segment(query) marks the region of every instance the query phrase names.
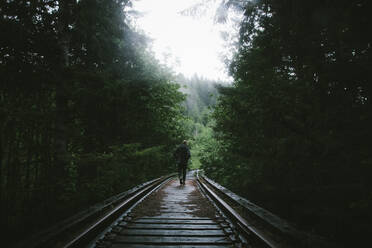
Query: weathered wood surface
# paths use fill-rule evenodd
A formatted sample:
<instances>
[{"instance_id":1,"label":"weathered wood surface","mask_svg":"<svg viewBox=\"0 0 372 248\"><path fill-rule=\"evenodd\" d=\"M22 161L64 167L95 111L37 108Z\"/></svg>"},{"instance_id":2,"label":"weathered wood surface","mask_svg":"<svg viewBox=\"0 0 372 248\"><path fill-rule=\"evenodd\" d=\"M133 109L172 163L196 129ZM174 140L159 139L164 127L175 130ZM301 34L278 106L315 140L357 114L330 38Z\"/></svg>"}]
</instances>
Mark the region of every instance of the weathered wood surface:
<instances>
[{"instance_id":1,"label":"weathered wood surface","mask_svg":"<svg viewBox=\"0 0 372 248\"><path fill-rule=\"evenodd\" d=\"M193 230L212 230L219 229L221 228L218 224L206 225L202 225L182 224L169 224L163 223L163 224L135 223L129 223L131 224L124 226L120 226L125 228L144 229L168 229Z\"/></svg>"},{"instance_id":2,"label":"weathered wood surface","mask_svg":"<svg viewBox=\"0 0 372 248\"><path fill-rule=\"evenodd\" d=\"M162 246L156 245L149 245L139 244L141 245L135 244L125 244L125 247L128 248L170 248L225 248L234 247L230 245L192 245L194 244L186 245L160 245ZM109 248L120 248L124 247L123 244L114 244Z\"/></svg>"},{"instance_id":3,"label":"weathered wood surface","mask_svg":"<svg viewBox=\"0 0 372 248\"><path fill-rule=\"evenodd\" d=\"M152 219L148 218L141 218L137 219L133 222L131 222L131 223L158 224L191 224L195 225L210 224L217 224L214 220L210 219L205 219L199 220L201 219L188 219L174 218L170 218L168 217L163 219L157 218Z\"/></svg>"},{"instance_id":4,"label":"weathered wood surface","mask_svg":"<svg viewBox=\"0 0 372 248\"><path fill-rule=\"evenodd\" d=\"M125 229L119 233L121 234L119 235L124 235L145 236L158 236L156 235L163 236L187 236L191 237L206 236L226 236L225 232L224 231L220 229L210 230L202 230L204 229L199 230L191 229L193 230L175 229Z\"/></svg>"},{"instance_id":5,"label":"weathered wood surface","mask_svg":"<svg viewBox=\"0 0 372 248\"><path fill-rule=\"evenodd\" d=\"M112 247L117 248L130 247L128 248L143 247L163 247L167 248L178 247L212 248L233 247L233 242L230 238L232 234L232 230L217 213L215 209L201 193L197 187L195 179L189 175L186 185L180 185L178 180L172 180L157 192L144 201L133 211L131 215L119 224L120 230L112 241Z\"/></svg>"},{"instance_id":6,"label":"weathered wood surface","mask_svg":"<svg viewBox=\"0 0 372 248\"><path fill-rule=\"evenodd\" d=\"M226 237L211 237L207 236L203 237L196 237L174 236L119 236L115 239L117 243L130 244L154 244L169 245L186 244L203 245L203 244L207 245L219 243L224 244L231 244L231 241Z\"/></svg>"}]
</instances>

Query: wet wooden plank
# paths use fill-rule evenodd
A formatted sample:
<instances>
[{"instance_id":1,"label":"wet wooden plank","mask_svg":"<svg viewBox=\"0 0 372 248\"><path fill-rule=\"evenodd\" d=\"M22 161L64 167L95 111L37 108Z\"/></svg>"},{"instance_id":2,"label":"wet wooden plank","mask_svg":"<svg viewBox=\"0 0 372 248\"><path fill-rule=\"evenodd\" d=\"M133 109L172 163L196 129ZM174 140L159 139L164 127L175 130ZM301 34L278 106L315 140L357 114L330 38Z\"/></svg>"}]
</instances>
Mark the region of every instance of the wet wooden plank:
<instances>
[{"instance_id":1,"label":"wet wooden plank","mask_svg":"<svg viewBox=\"0 0 372 248\"><path fill-rule=\"evenodd\" d=\"M113 248L161 248L159 247L164 248L230 248L234 246L232 245L227 245L223 244L217 245L164 245L158 246L160 245L139 244L141 245L135 244L114 244L110 247Z\"/></svg>"},{"instance_id":2,"label":"wet wooden plank","mask_svg":"<svg viewBox=\"0 0 372 248\"><path fill-rule=\"evenodd\" d=\"M221 244L233 244L227 237L178 237L146 236L117 236L114 243L137 244L151 244L172 245L185 244L192 245L190 244L201 245L205 244L209 245L213 245L218 243Z\"/></svg>"},{"instance_id":3,"label":"wet wooden plank","mask_svg":"<svg viewBox=\"0 0 372 248\"><path fill-rule=\"evenodd\" d=\"M162 210L158 212L160 213L169 213L182 214L193 213L194 211L195 210L186 209L181 211L177 210Z\"/></svg>"},{"instance_id":4,"label":"wet wooden plank","mask_svg":"<svg viewBox=\"0 0 372 248\"><path fill-rule=\"evenodd\" d=\"M214 208L200 198L195 182L189 180L187 185L179 188L177 182L170 182L162 191L161 199L154 198L155 203L151 204L152 199L137 211L133 211L132 219L119 225L124 228L117 235L113 241L111 248L143 248L150 247L157 248L161 247L168 248L222 248L233 247L233 244L229 237L229 233L225 233L221 225L216 222ZM145 209L152 208L147 212ZM155 212L153 206L157 207Z\"/></svg>"},{"instance_id":5,"label":"wet wooden plank","mask_svg":"<svg viewBox=\"0 0 372 248\"><path fill-rule=\"evenodd\" d=\"M191 218L196 216L192 214L194 213L187 213L171 212L160 212L158 215L152 216L151 217L161 218L165 217L163 218ZM143 216L145 217L149 217L151 216Z\"/></svg>"},{"instance_id":6,"label":"wet wooden plank","mask_svg":"<svg viewBox=\"0 0 372 248\"><path fill-rule=\"evenodd\" d=\"M155 216L149 217L145 216L137 219L180 219L184 220L182 219L189 220L214 220L210 218L204 218L196 217L190 216L192 217L162 217L162 215L158 215L160 216Z\"/></svg>"},{"instance_id":7,"label":"wet wooden plank","mask_svg":"<svg viewBox=\"0 0 372 248\"><path fill-rule=\"evenodd\" d=\"M130 223L127 225L119 225L127 228L138 229L181 229L188 230L186 229L197 230L206 230L204 229L210 230L217 229L221 229L220 225L214 224L202 224L198 225L186 224L179 225L181 224L147 224L149 223L144 224Z\"/></svg>"},{"instance_id":8,"label":"wet wooden plank","mask_svg":"<svg viewBox=\"0 0 372 248\"><path fill-rule=\"evenodd\" d=\"M190 224L194 225L207 224L216 224L215 221L214 221L210 219L206 220L194 219L170 219L172 218L164 219L149 219L139 218L141 219L137 219L129 223L134 223L141 224L139 223L146 224L146 223L153 224L163 224L161 223L168 224Z\"/></svg>"},{"instance_id":9,"label":"wet wooden plank","mask_svg":"<svg viewBox=\"0 0 372 248\"><path fill-rule=\"evenodd\" d=\"M195 236L193 237L202 236L226 236L226 234L221 230L174 230L148 229L125 229L120 232L120 235L124 235L145 236Z\"/></svg>"},{"instance_id":10,"label":"wet wooden plank","mask_svg":"<svg viewBox=\"0 0 372 248\"><path fill-rule=\"evenodd\" d=\"M161 204L161 208L168 208L181 209L193 207L198 207L198 205L191 203L181 203L183 204L177 203L179 204L172 202L174 203L170 203L166 202Z\"/></svg>"}]
</instances>

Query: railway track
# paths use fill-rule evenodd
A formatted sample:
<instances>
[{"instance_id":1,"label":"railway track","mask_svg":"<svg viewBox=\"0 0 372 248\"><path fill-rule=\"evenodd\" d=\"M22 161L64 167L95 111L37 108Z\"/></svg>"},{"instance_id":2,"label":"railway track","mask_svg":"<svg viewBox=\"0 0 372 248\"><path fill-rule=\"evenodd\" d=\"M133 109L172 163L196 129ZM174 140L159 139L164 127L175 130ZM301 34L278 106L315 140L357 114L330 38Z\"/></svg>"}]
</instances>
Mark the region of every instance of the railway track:
<instances>
[{"instance_id":1,"label":"railway track","mask_svg":"<svg viewBox=\"0 0 372 248\"><path fill-rule=\"evenodd\" d=\"M61 225L53 231L42 234L35 238L37 242L28 241L19 247L44 247L62 247L66 248L79 247L113 248L160 247L170 248L175 247L215 248L228 247L252 247L256 248L267 247L275 248L284 247L312 247L302 245L300 239L305 238L284 224L274 227L278 223L259 224L257 220L253 219L237 209L241 208L239 201L221 186L217 185L212 181L195 173L189 173L186 185L180 185L175 176L170 175L145 183L110 200L95 210L67 221L66 225ZM268 225L280 230L276 232L268 231Z\"/></svg>"},{"instance_id":2,"label":"railway track","mask_svg":"<svg viewBox=\"0 0 372 248\"><path fill-rule=\"evenodd\" d=\"M206 247L210 248L217 247L281 247L277 243L251 227L240 215L215 193L211 186L197 175L195 176L189 173L186 185L180 185L176 178L167 178L157 181L146 194L136 194L131 197L137 199L110 224L99 235L95 236L100 225L113 214L120 211L126 203L122 203L103 218L94 224L64 246L65 248L76 247L118 248L123 247L197 247Z\"/></svg>"}]
</instances>

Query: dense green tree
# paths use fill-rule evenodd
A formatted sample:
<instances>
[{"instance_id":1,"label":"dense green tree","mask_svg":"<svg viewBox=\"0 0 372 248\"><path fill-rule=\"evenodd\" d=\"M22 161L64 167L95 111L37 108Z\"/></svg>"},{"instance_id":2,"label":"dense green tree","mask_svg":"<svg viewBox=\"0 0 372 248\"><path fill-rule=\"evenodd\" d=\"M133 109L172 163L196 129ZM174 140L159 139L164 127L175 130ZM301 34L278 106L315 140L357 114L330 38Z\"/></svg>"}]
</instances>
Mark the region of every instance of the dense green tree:
<instances>
[{"instance_id":1,"label":"dense green tree","mask_svg":"<svg viewBox=\"0 0 372 248\"><path fill-rule=\"evenodd\" d=\"M369 127L372 123L371 106L371 34L364 29L372 24L368 16L372 6L369 1L276 1L266 0L247 4L241 25L239 50L231 65L231 72L234 77L234 86L220 88L221 97L214 113L216 119L215 136L220 139L219 156L212 154L204 158L204 168L211 176L278 213L293 220L302 225L353 244L357 235L369 232L365 221L372 219L367 209L371 206L372 189L368 179L372 175L371 164L372 133Z\"/></svg>"},{"instance_id":2,"label":"dense green tree","mask_svg":"<svg viewBox=\"0 0 372 248\"><path fill-rule=\"evenodd\" d=\"M191 154L191 158L190 169L196 169L201 166L200 158L204 151L204 148L214 141L212 135L212 121L210 117L211 112L215 105L218 97L217 85L226 83L203 78L196 75L190 78L186 78L180 74L176 79L183 87L179 90L186 94L186 99L184 102L186 119L184 121L184 128L185 126L187 135L184 137L190 140Z\"/></svg>"},{"instance_id":3,"label":"dense green tree","mask_svg":"<svg viewBox=\"0 0 372 248\"><path fill-rule=\"evenodd\" d=\"M218 92L216 86L223 83L218 81L208 79L195 75L190 78L186 78L182 75L178 75L177 82L184 87L180 90L187 95L185 102L186 112L187 116L191 117L196 123L201 123L206 126L207 116L211 109L215 106L218 96Z\"/></svg>"},{"instance_id":4,"label":"dense green tree","mask_svg":"<svg viewBox=\"0 0 372 248\"><path fill-rule=\"evenodd\" d=\"M128 23L125 8L130 2L126 0L16 1L0 1L0 27L2 31L0 42L0 202L0 223L4 237L11 239L16 229L18 233L39 229L71 214L88 205L146 180L172 171L171 153L174 146L184 137L183 116L181 102L185 99L172 75L147 52L147 38L134 31Z\"/></svg>"}]
</instances>

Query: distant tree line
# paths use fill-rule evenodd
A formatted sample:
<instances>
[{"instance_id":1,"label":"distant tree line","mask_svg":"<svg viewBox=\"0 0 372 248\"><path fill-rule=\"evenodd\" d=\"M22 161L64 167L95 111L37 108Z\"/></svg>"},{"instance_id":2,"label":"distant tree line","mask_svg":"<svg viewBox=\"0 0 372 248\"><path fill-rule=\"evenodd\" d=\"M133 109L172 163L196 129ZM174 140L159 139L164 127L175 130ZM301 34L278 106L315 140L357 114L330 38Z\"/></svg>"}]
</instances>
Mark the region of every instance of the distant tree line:
<instances>
[{"instance_id":1,"label":"distant tree line","mask_svg":"<svg viewBox=\"0 0 372 248\"><path fill-rule=\"evenodd\" d=\"M11 0L0 2L0 79L0 224L3 238L11 239L17 230L18 235L31 230L37 230L73 213L86 206L145 181L167 173L172 170L171 149L184 137L184 128L180 123L184 120L181 103L185 98L166 69L161 67L153 57L146 52L147 39L128 26L128 17L124 9L130 2L126 0L19 1Z\"/></svg>"},{"instance_id":2,"label":"distant tree line","mask_svg":"<svg viewBox=\"0 0 372 248\"><path fill-rule=\"evenodd\" d=\"M182 75L178 75L177 80L181 85L180 91L187 95L183 103L185 107L184 110L184 114L187 118L183 122L185 129L187 135L185 137L190 140L189 144L191 148L191 162L189 166L190 169L196 169L200 167L200 155L204 153L204 149L212 142L214 141L212 134L211 124L213 121L211 114L216 104L219 93L216 86L227 83L204 78L194 74L191 78L187 78Z\"/></svg>"},{"instance_id":3,"label":"distant tree line","mask_svg":"<svg viewBox=\"0 0 372 248\"><path fill-rule=\"evenodd\" d=\"M219 100L214 115L216 123L214 128L217 145L212 146L201 160L207 174L237 192L308 229L334 238L348 247L359 246L368 239L370 230L372 199L372 103L372 34L369 30L372 25L372 3L368 1L328 1L260 0L247 3L244 9L244 18L241 24L239 50L229 67L234 80L232 87L221 87Z\"/></svg>"},{"instance_id":4,"label":"distant tree line","mask_svg":"<svg viewBox=\"0 0 372 248\"><path fill-rule=\"evenodd\" d=\"M206 117L216 104L218 96L217 86L221 84L221 82L201 77L202 76L195 75L190 78L187 78L182 75L178 75L177 81L181 86L181 92L185 93L187 97L185 101L185 107L186 112L185 114L191 118L196 122L206 124Z\"/></svg>"}]
</instances>

